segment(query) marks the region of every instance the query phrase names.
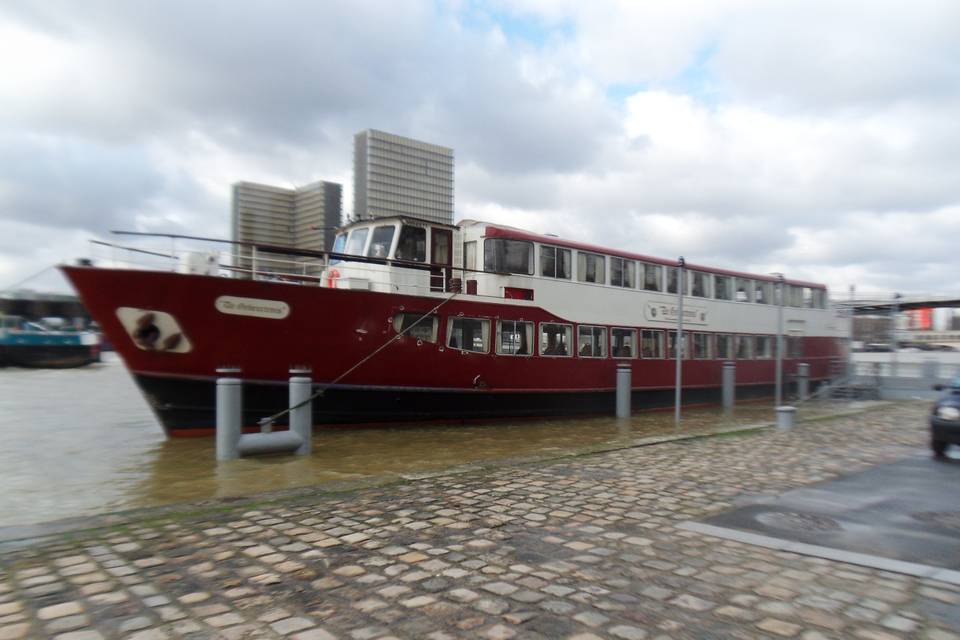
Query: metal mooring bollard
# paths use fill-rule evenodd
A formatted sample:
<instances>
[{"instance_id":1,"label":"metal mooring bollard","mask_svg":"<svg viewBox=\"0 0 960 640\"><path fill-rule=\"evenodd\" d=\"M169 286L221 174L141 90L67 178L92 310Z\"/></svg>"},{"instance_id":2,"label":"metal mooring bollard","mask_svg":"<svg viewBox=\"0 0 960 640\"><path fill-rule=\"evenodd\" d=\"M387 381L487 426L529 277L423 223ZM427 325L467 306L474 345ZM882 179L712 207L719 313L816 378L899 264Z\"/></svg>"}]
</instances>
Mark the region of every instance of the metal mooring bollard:
<instances>
[{"instance_id":1,"label":"metal mooring bollard","mask_svg":"<svg viewBox=\"0 0 960 640\"><path fill-rule=\"evenodd\" d=\"M312 392L312 380L310 376L310 368L290 368L289 391L289 407L295 407L290 413L290 430L300 436L301 444L294 453L298 455L308 455L311 451L312 423L312 403L310 399Z\"/></svg>"},{"instance_id":2,"label":"metal mooring bollard","mask_svg":"<svg viewBox=\"0 0 960 640\"><path fill-rule=\"evenodd\" d=\"M797 394L800 401L808 399L809 395L809 377L810 365L807 363L797 363Z\"/></svg>"},{"instance_id":3,"label":"metal mooring bollard","mask_svg":"<svg viewBox=\"0 0 960 640\"><path fill-rule=\"evenodd\" d=\"M618 364L616 374L616 418L629 418L631 414L631 400L632 372L630 364Z\"/></svg>"},{"instance_id":4,"label":"metal mooring bollard","mask_svg":"<svg viewBox=\"0 0 960 640\"><path fill-rule=\"evenodd\" d=\"M777 417L776 420L776 427L782 429L789 429L793 427L796 412L796 408L791 406L781 406L776 408Z\"/></svg>"},{"instance_id":5,"label":"metal mooring bollard","mask_svg":"<svg viewBox=\"0 0 960 640\"><path fill-rule=\"evenodd\" d=\"M722 369L722 405L724 410L732 410L735 404L735 392L736 366L734 362L724 362Z\"/></svg>"},{"instance_id":6,"label":"metal mooring bollard","mask_svg":"<svg viewBox=\"0 0 960 640\"><path fill-rule=\"evenodd\" d=\"M218 375L216 386L216 460L231 460L239 457L238 445L241 435L242 407L242 382L240 378L240 369L234 368L220 368L216 371Z\"/></svg>"}]
</instances>

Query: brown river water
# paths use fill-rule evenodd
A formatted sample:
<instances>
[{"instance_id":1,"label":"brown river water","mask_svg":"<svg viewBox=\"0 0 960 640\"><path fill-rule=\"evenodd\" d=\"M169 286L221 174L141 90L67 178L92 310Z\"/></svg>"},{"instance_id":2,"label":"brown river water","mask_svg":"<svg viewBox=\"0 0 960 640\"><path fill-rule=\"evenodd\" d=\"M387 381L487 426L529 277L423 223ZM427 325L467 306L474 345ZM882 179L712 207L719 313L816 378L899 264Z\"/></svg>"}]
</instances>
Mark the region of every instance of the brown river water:
<instances>
[{"instance_id":1,"label":"brown river water","mask_svg":"<svg viewBox=\"0 0 960 640\"><path fill-rule=\"evenodd\" d=\"M716 409L685 409L679 430L675 429L672 410L638 413L626 422L611 417L509 422L463 425L323 430L314 433L312 456L275 456L216 462L213 438L167 440L128 374L114 354L105 354L106 362L73 370L0 369L0 527L29 524L129 509L374 477L414 476L459 466L521 458L538 458L628 444L645 437L678 433L696 433L774 420L772 402L740 406L732 415Z\"/></svg>"}]
</instances>

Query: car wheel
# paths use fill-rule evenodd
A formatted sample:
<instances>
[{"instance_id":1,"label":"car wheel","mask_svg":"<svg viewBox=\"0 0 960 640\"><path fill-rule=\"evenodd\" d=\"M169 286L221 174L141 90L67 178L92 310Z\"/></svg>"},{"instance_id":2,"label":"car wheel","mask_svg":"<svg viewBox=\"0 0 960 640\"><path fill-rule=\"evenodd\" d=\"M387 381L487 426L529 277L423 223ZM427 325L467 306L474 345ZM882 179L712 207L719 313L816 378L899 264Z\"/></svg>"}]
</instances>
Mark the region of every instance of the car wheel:
<instances>
[{"instance_id":1,"label":"car wheel","mask_svg":"<svg viewBox=\"0 0 960 640\"><path fill-rule=\"evenodd\" d=\"M931 447L933 452L936 457L944 457L947 447L947 443L942 441L933 440L931 443Z\"/></svg>"}]
</instances>

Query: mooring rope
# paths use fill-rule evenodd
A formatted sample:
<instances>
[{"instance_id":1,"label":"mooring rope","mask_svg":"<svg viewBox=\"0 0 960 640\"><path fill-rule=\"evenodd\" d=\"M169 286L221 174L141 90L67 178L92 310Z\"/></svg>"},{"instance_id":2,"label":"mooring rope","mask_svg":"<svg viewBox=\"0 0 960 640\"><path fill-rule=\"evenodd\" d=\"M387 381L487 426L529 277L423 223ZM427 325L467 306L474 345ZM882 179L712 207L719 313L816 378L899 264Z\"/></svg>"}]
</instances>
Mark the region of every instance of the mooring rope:
<instances>
[{"instance_id":1,"label":"mooring rope","mask_svg":"<svg viewBox=\"0 0 960 640\"><path fill-rule=\"evenodd\" d=\"M421 321L437 312L442 307L458 295L461 291L455 291L407 327L399 332L375 350L363 358L331 381L321 386L318 391L299 403L258 421L261 428L271 424L278 419L324 395L327 389L336 384L390 345L405 335L409 330L418 325Z\"/></svg>"}]
</instances>

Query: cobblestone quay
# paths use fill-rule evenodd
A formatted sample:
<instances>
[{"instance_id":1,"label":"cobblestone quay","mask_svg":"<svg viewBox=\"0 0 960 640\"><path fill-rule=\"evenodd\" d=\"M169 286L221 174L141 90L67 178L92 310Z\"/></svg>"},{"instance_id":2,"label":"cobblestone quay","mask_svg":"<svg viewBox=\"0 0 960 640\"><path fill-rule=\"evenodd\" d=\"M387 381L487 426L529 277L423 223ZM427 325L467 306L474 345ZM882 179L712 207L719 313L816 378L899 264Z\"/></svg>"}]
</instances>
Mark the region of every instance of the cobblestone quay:
<instances>
[{"instance_id":1,"label":"cobblestone quay","mask_svg":"<svg viewBox=\"0 0 960 640\"><path fill-rule=\"evenodd\" d=\"M0 639L55 637L64 640L112 638L289 638L300 640L399 638L569 638L573 639L764 638L958 639L960 588L943 583L716 539L678 528L679 523L716 513L756 494L770 495L910 455L926 444L925 406L912 404L801 425L788 432L770 430L678 442L437 477L333 494L318 491L283 500L262 499L247 506L147 515L127 526L57 536L0 555Z\"/></svg>"}]
</instances>

